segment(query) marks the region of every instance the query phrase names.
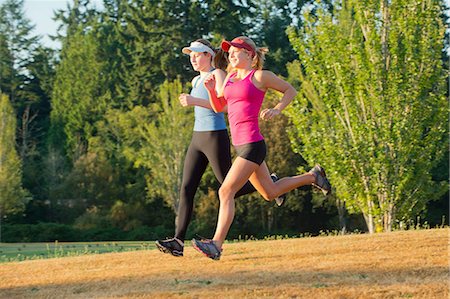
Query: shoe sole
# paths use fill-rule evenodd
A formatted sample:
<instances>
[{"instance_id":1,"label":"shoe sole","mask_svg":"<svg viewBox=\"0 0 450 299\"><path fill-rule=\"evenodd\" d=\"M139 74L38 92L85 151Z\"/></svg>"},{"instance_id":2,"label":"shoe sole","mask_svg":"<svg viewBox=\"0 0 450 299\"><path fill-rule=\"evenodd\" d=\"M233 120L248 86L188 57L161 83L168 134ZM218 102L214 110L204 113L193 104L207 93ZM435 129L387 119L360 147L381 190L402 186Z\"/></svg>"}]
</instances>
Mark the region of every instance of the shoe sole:
<instances>
[{"instance_id":1,"label":"shoe sole","mask_svg":"<svg viewBox=\"0 0 450 299\"><path fill-rule=\"evenodd\" d=\"M330 194L331 194L331 189L329 190L324 189L313 183L311 184L318 189L326 196Z\"/></svg>"},{"instance_id":2,"label":"shoe sole","mask_svg":"<svg viewBox=\"0 0 450 299\"><path fill-rule=\"evenodd\" d=\"M277 204L279 203L275 200L276 205L279 207L283 206L285 202L286 198L285 199L286 194L283 194L280 196L276 198L281 198L281 204ZM279 178L276 173L272 173L271 175L270 173L270 178L271 176L272 180L274 183L279 180Z\"/></svg>"},{"instance_id":3,"label":"shoe sole","mask_svg":"<svg viewBox=\"0 0 450 299\"><path fill-rule=\"evenodd\" d=\"M279 207L283 206L286 200L285 198L282 198L281 202L279 205L278 202L275 200L276 205Z\"/></svg>"},{"instance_id":4,"label":"shoe sole","mask_svg":"<svg viewBox=\"0 0 450 299\"><path fill-rule=\"evenodd\" d=\"M320 171L320 173L322 176L326 181L330 187L330 189L328 190L323 188L319 186L314 183L312 183L312 185L322 191L322 193L326 196L330 194L331 194L331 185L326 175L326 173L322 166L319 164L318 164Z\"/></svg>"},{"instance_id":5,"label":"shoe sole","mask_svg":"<svg viewBox=\"0 0 450 299\"><path fill-rule=\"evenodd\" d=\"M160 251L167 254L170 254L176 257L183 257L183 252L182 252L175 250L172 251L162 245L158 242L156 241L155 243L157 247L159 250Z\"/></svg>"},{"instance_id":6,"label":"shoe sole","mask_svg":"<svg viewBox=\"0 0 450 299\"><path fill-rule=\"evenodd\" d=\"M192 243L191 241L193 247L199 252L203 254L205 256L213 260L217 260L216 261L220 260L220 256L216 257L212 257L207 254L200 249L193 240Z\"/></svg>"}]
</instances>

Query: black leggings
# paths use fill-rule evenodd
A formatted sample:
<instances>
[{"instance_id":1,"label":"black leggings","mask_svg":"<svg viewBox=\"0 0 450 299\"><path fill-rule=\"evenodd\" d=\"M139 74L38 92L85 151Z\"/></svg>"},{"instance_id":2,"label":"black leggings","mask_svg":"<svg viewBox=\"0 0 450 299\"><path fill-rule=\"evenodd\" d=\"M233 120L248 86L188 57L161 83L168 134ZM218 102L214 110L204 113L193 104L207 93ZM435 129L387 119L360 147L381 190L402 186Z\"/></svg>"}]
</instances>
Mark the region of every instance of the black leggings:
<instances>
[{"instance_id":1,"label":"black leggings","mask_svg":"<svg viewBox=\"0 0 450 299\"><path fill-rule=\"evenodd\" d=\"M184 163L182 183L180 193L180 200L178 210L178 217L176 225L176 230L175 237L184 241L187 229L192 217L194 202L194 197L203 175L209 162L218 181L222 184L226 175L230 168L232 163L230 151L230 142L227 130L218 130L220 131L193 132L192 140L187 151ZM236 197L256 191L254 187L248 182L237 192Z\"/></svg>"}]
</instances>

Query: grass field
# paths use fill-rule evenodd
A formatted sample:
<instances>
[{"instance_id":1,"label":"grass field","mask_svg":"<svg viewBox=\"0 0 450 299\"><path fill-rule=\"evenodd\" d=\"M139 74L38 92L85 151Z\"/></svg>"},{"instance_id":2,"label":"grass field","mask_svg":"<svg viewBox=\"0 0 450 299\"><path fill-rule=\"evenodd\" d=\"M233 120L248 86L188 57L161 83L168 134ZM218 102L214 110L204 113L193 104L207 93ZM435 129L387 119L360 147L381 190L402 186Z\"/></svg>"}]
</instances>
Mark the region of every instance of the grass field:
<instances>
[{"instance_id":1,"label":"grass field","mask_svg":"<svg viewBox=\"0 0 450 299\"><path fill-rule=\"evenodd\" d=\"M59 242L38 243L0 243L0 263L5 262L30 260L74 256L105 253L116 252L123 252L150 249L155 249L156 247L153 242L69 242Z\"/></svg>"},{"instance_id":2,"label":"grass field","mask_svg":"<svg viewBox=\"0 0 450 299\"><path fill-rule=\"evenodd\" d=\"M450 229L442 229L407 231L369 235L350 235L266 241L255 241L225 244L222 261L213 261L202 256L191 247L186 247L184 258L177 258L152 250L146 250L17 262L0 263L0 298L222 298L432 298L449 298L449 284L448 244Z\"/></svg>"}]
</instances>

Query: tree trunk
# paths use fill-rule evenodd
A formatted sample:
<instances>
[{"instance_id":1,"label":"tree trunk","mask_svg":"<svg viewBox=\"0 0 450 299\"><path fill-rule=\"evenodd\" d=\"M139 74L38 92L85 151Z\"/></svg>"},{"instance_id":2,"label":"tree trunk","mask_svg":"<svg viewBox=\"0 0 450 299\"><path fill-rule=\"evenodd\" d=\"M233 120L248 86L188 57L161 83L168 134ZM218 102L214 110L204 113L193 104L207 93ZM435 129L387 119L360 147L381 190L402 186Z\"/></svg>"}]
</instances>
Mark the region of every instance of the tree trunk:
<instances>
[{"instance_id":1,"label":"tree trunk","mask_svg":"<svg viewBox=\"0 0 450 299\"><path fill-rule=\"evenodd\" d=\"M367 213L363 213L366 223L368 229L370 234L373 234L375 231L375 225L373 211L373 202L370 200L368 200L368 211Z\"/></svg>"},{"instance_id":2,"label":"tree trunk","mask_svg":"<svg viewBox=\"0 0 450 299\"><path fill-rule=\"evenodd\" d=\"M336 204L338 212L340 229L341 230L341 234L345 234L346 232L346 217L347 213L346 208L346 202L337 198L336 200Z\"/></svg>"},{"instance_id":3,"label":"tree trunk","mask_svg":"<svg viewBox=\"0 0 450 299\"><path fill-rule=\"evenodd\" d=\"M391 232L392 230L394 215L394 205L391 201L389 204L389 208L384 213L383 221L384 227L384 231L387 232Z\"/></svg>"},{"instance_id":4,"label":"tree trunk","mask_svg":"<svg viewBox=\"0 0 450 299\"><path fill-rule=\"evenodd\" d=\"M271 233L272 231L274 219L273 215L273 211L271 207L269 210L268 208L267 215L267 220L268 232Z\"/></svg>"},{"instance_id":5,"label":"tree trunk","mask_svg":"<svg viewBox=\"0 0 450 299\"><path fill-rule=\"evenodd\" d=\"M365 214L364 212L364 216L366 223L368 229L370 234L373 234L375 231L374 226L373 215L369 213L370 214Z\"/></svg>"},{"instance_id":6,"label":"tree trunk","mask_svg":"<svg viewBox=\"0 0 450 299\"><path fill-rule=\"evenodd\" d=\"M34 120L37 116L37 112L30 116L31 106L27 105L23 113L22 118L22 123L21 128L19 131L19 133L21 141L20 152L19 150L21 160L24 161L27 155L30 154L32 147L30 139L31 133L31 125Z\"/></svg>"}]
</instances>

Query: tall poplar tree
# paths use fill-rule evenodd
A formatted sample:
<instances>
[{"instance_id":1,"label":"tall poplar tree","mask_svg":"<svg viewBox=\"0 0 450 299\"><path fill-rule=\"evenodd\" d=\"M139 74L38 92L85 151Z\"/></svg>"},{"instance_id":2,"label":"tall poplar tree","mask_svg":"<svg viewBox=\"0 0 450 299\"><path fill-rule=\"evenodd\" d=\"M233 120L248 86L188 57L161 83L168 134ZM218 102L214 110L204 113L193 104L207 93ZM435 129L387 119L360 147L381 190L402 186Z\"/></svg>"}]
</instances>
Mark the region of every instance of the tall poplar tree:
<instances>
[{"instance_id":1,"label":"tall poplar tree","mask_svg":"<svg viewBox=\"0 0 450 299\"><path fill-rule=\"evenodd\" d=\"M0 217L2 217L6 214L21 212L25 206L27 193L22 187L22 165L16 150L15 134L16 130L16 119L14 110L7 96L0 93Z\"/></svg>"},{"instance_id":2,"label":"tall poplar tree","mask_svg":"<svg viewBox=\"0 0 450 299\"><path fill-rule=\"evenodd\" d=\"M173 82L166 81L160 88L159 98L161 105L155 105L155 110L157 114L153 121L139 121L136 131L140 140L140 147L135 147L132 151L128 152L128 157L133 161L136 167L143 167L148 171L147 180L147 186L150 196L160 196L176 213L178 210L179 192L181 184L183 163L186 150L192 133L193 121L192 110L181 106L178 99L179 95L182 91L182 85L178 79Z\"/></svg>"},{"instance_id":3,"label":"tall poplar tree","mask_svg":"<svg viewBox=\"0 0 450 299\"><path fill-rule=\"evenodd\" d=\"M290 39L299 55L304 70L299 75L302 85L301 93L290 112L291 118L296 128L292 133L294 147L302 153L307 160L323 163L339 198L344 199L350 211L363 212L369 232L390 231L393 227L412 219L425 208L427 202L440 196L446 188L443 183L433 181L431 174L437 163L448 150L448 104L445 98L445 75L442 64L442 56L445 27L443 23L443 1L433 0L405 1L344 0L337 3L332 13L322 6L317 12L317 16L305 15L305 27L297 33L291 32Z\"/></svg>"}]
</instances>

